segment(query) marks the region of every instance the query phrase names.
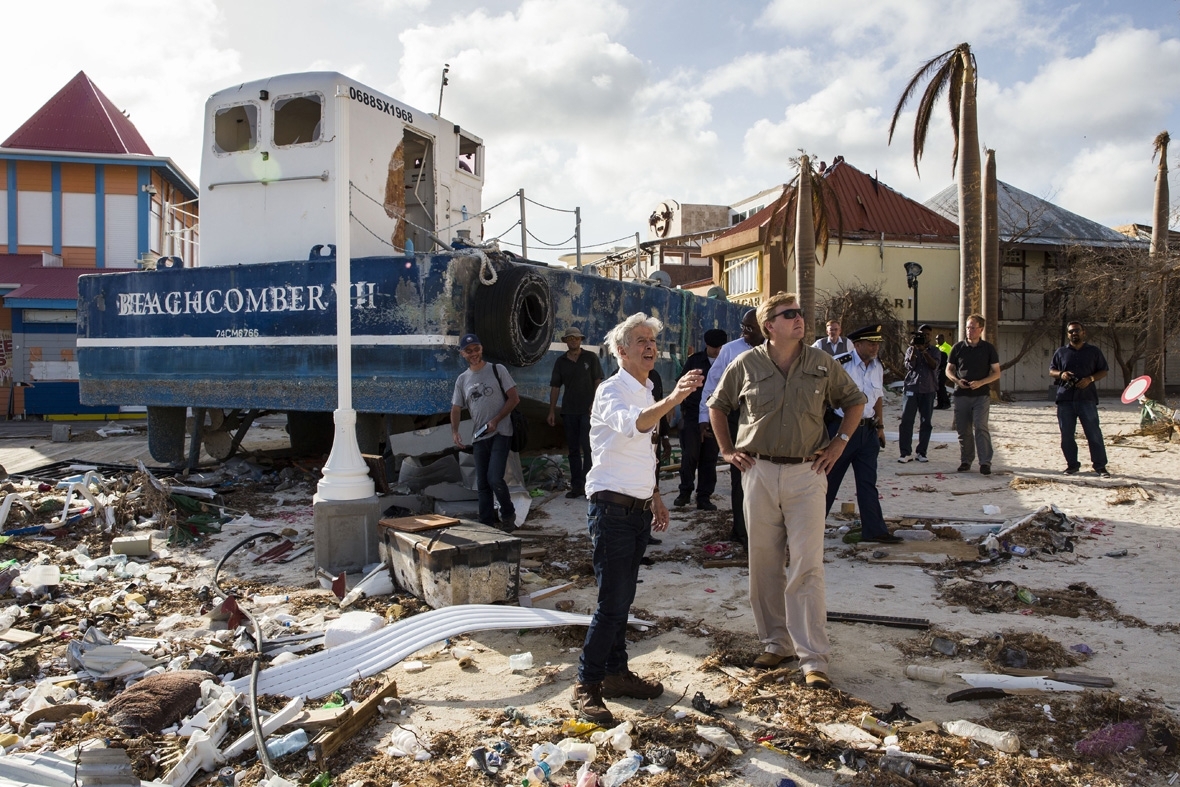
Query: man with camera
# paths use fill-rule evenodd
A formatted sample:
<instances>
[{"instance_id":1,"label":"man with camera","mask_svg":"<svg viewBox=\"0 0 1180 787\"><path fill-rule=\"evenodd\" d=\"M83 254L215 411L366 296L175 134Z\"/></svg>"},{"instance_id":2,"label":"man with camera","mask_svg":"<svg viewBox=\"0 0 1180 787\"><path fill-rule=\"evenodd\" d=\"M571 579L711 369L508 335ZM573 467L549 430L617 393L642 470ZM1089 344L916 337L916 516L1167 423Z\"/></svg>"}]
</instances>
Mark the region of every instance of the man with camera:
<instances>
[{"instance_id":1,"label":"man with camera","mask_svg":"<svg viewBox=\"0 0 1180 787\"><path fill-rule=\"evenodd\" d=\"M1080 419L1088 445L1093 469L1097 475L1108 479L1107 458L1097 410L1098 397L1095 384L1108 374L1108 365L1100 348L1086 342L1086 332L1081 322L1073 321L1067 325L1068 344L1056 350L1051 363L1049 375L1058 382L1056 397L1057 414L1061 436L1061 448L1067 463L1064 473L1068 475L1078 474L1080 468L1076 438L1076 426Z\"/></svg>"},{"instance_id":2,"label":"man with camera","mask_svg":"<svg viewBox=\"0 0 1180 787\"><path fill-rule=\"evenodd\" d=\"M998 352L994 345L982 338L986 320L981 314L971 314L965 323L966 339L955 344L948 359L945 376L954 383L954 423L960 442L961 461L958 472L968 472L978 452L980 474L990 475L993 452L989 426L990 404L990 384L1001 377Z\"/></svg>"},{"instance_id":3,"label":"man with camera","mask_svg":"<svg viewBox=\"0 0 1180 787\"><path fill-rule=\"evenodd\" d=\"M932 429L932 416L938 385L936 373L941 361L941 351L932 345L928 339L933 327L929 325L922 325L918 332L914 334L905 356L906 375L904 379L904 393L905 401L899 429L899 462L906 463L916 458L918 462L927 462L927 452ZM911 455L911 451L915 414L920 416L919 438L916 455Z\"/></svg>"}]
</instances>

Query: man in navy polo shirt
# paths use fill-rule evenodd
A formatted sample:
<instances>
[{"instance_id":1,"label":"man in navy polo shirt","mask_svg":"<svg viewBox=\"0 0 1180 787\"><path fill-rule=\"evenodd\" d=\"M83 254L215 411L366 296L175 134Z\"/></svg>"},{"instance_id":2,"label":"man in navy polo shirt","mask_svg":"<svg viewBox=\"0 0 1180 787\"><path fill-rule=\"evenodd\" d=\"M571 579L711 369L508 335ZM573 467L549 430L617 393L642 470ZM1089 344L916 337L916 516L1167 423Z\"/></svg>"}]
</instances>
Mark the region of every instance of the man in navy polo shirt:
<instances>
[{"instance_id":1,"label":"man in navy polo shirt","mask_svg":"<svg viewBox=\"0 0 1180 787\"><path fill-rule=\"evenodd\" d=\"M1064 473L1070 475L1078 473L1080 468L1076 438L1076 426L1080 419L1088 445L1093 469L1100 477L1110 477L1107 467L1107 458L1097 410L1098 396L1095 384L1109 373L1107 361L1099 348L1086 342L1086 332L1081 322L1073 321L1067 325L1068 344L1056 350L1051 362L1050 376L1059 382L1056 396L1057 414L1061 436L1061 448L1067 463Z\"/></svg>"}]
</instances>

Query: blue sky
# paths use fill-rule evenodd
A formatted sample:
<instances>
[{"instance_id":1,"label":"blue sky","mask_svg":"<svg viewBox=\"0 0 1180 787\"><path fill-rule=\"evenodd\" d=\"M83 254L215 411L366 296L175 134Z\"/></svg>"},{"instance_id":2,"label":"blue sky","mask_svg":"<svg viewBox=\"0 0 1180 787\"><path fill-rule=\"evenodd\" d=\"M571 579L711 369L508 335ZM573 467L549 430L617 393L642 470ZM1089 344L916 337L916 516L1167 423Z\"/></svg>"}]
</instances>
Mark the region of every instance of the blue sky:
<instances>
[{"instance_id":1,"label":"blue sky","mask_svg":"<svg viewBox=\"0 0 1180 787\"><path fill-rule=\"evenodd\" d=\"M5 37L9 56L29 67L6 70L0 136L6 136L79 70L85 70L118 106L126 108L156 154L170 156L195 180L199 174L201 111L209 93L238 82L291 71L336 69L425 111L436 110L442 63L452 64L442 114L483 137L488 149L485 206L523 187L532 199L563 208L581 207L585 247L646 230L647 216L662 199L726 205L793 177L790 161L801 148L822 161L838 155L920 202L952 182L950 133L945 112L935 118L919 177L910 158L911 111L891 147L886 144L890 114L905 82L922 62L967 40L979 59L980 141L996 150L1000 179L1105 224L1150 223L1154 170L1151 141L1163 128L1180 137L1180 6L1178 0L988 0L769 0L720 3L697 0L500 0L485 3L429 0L358 0L328 4L303 0L92 0L30 4L6 11L6 28L28 34ZM529 226L540 239L558 244L573 233L570 216L530 209ZM486 233L496 235L517 221L515 207L494 210ZM556 258L531 241L530 257Z\"/></svg>"}]
</instances>

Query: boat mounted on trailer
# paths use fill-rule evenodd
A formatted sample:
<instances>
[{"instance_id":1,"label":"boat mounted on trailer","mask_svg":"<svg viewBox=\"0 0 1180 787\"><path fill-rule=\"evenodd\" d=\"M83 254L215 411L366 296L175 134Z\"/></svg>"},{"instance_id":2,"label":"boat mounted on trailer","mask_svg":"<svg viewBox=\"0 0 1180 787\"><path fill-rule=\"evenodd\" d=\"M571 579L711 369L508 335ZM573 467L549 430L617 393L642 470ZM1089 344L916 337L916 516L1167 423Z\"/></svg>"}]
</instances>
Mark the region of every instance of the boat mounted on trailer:
<instances>
[{"instance_id":1,"label":"boat mounted on trailer","mask_svg":"<svg viewBox=\"0 0 1180 787\"><path fill-rule=\"evenodd\" d=\"M335 263L335 221L338 178L348 177L353 400L362 452L375 453L387 430L413 429L424 417L449 412L454 379L466 367L454 348L463 332L481 335L489 358L508 365L528 408L541 415L548 404L550 365L566 348L558 339L566 327L577 326L587 335L585 347L602 355L608 372L615 368L600 345L605 333L627 315L641 310L665 321L660 371L671 380L708 328L737 326L744 307L658 286L622 282L528 261L481 242L484 150L481 138L438 116L424 113L334 72L277 76L219 91L207 101L201 173L201 245L198 268L164 257L150 270L79 278L78 355L82 401L92 405L147 405L151 454L160 462L183 462L186 413L192 407L207 452L218 459L230 456L254 417L263 412L286 412L294 447L315 450L330 444L337 397ZM348 173L337 172L335 145L348 141Z\"/></svg>"}]
</instances>

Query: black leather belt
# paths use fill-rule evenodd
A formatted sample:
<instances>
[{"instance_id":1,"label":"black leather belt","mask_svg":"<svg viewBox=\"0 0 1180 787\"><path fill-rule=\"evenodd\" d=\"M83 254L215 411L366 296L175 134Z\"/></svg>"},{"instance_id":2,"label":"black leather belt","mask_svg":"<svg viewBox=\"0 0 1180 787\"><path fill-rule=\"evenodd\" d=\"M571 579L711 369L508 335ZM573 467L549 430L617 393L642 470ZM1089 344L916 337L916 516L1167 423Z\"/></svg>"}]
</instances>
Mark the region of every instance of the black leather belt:
<instances>
[{"instance_id":1,"label":"black leather belt","mask_svg":"<svg viewBox=\"0 0 1180 787\"><path fill-rule=\"evenodd\" d=\"M616 505L628 508L631 512L648 510L651 508L652 498L638 498L623 494L609 491L601 491L591 494L591 503Z\"/></svg>"},{"instance_id":2,"label":"black leather belt","mask_svg":"<svg viewBox=\"0 0 1180 787\"><path fill-rule=\"evenodd\" d=\"M860 426L869 427L875 430L877 426L875 419L871 418L865 418L860 421Z\"/></svg>"},{"instance_id":3,"label":"black leather belt","mask_svg":"<svg viewBox=\"0 0 1180 787\"><path fill-rule=\"evenodd\" d=\"M753 454L757 459L780 465L795 464L800 464L814 461L816 457L814 455L810 457L787 457L771 456L759 454Z\"/></svg>"}]
</instances>

